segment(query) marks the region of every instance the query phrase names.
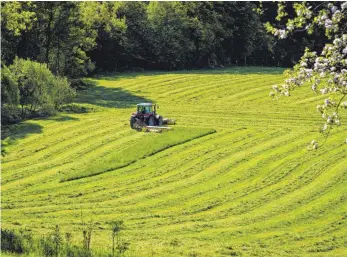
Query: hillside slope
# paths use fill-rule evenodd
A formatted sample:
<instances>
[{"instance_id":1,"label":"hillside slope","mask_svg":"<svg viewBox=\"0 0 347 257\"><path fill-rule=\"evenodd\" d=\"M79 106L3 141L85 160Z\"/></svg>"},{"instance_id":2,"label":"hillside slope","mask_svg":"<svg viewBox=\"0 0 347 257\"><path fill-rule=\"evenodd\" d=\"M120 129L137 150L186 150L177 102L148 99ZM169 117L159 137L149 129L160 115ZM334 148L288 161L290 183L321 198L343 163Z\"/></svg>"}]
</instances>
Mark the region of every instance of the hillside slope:
<instances>
[{"instance_id":1,"label":"hillside slope","mask_svg":"<svg viewBox=\"0 0 347 257\"><path fill-rule=\"evenodd\" d=\"M80 94L76 102L95 110L89 113L79 114L63 113L54 118L28 121L14 128L7 140L6 155L2 160L2 227L19 229L24 226L43 233L51 230L55 224L60 224L63 231L74 231L74 240L81 242L80 230L81 212L85 220L92 219L96 226L92 244L96 247L110 247L110 222L122 218L127 226L122 236L131 242L131 249L140 256L192 256L193 252L201 256L347 256L347 148L345 143L346 125L335 131L318 151L308 151L306 147L312 139L324 141L317 131L323 122L314 108L322 96L316 96L307 88L303 88L291 97L274 100L268 97L271 86L283 80L282 69L258 68L235 68L217 70L163 73L138 73L99 77L94 80L97 85ZM138 102L157 101L161 115L177 119L177 124L162 148L160 141L166 134L140 133L129 129L129 117ZM96 163L111 162L115 165L130 160L128 165L103 172L99 175L62 182L66 176L84 171ZM185 133L184 141L179 141L175 133ZM161 147L152 155L152 143ZM139 151L137 159L137 152L130 151L131 147ZM141 150L138 142L145 142ZM347 116L342 122L347 125Z\"/></svg>"}]
</instances>

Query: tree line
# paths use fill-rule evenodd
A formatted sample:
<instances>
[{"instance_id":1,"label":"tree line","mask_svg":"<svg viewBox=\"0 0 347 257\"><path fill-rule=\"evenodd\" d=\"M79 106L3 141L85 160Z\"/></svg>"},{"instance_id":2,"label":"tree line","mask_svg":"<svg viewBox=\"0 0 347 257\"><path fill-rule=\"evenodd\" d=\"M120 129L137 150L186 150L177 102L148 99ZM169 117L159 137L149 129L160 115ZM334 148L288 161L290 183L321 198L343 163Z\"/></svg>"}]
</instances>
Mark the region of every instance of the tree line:
<instances>
[{"instance_id":1,"label":"tree line","mask_svg":"<svg viewBox=\"0 0 347 257\"><path fill-rule=\"evenodd\" d=\"M280 42L275 41L273 36L267 33L263 25L264 21L275 20L277 9L277 3L263 3L263 9L267 10L263 16L259 16L256 10L259 4L255 2L3 2L2 7L2 36L1 41L3 50L1 58L4 64L11 64L15 57L34 60L46 64L54 74L75 78L87 75L93 71L110 71L148 69L158 69L171 70L236 65L292 66L300 58L306 46L317 43L317 35L307 39L293 38ZM318 35L318 41L323 40L324 35Z\"/></svg>"},{"instance_id":2,"label":"tree line","mask_svg":"<svg viewBox=\"0 0 347 257\"><path fill-rule=\"evenodd\" d=\"M1 2L1 43L2 47L1 58L3 74L2 79L2 93L3 123L12 123L44 110L45 114L54 113L60 105L69 101L75 93L67 87L79 88L82 83L79 78L98 72L117 71L170 70L221 67L235 65L291 66L298 61L304 52L306 46L313 48L321 46L326 39L324 34L318 31L307 37L299 35L279 41L264 28L265 20L276 24L277 3L243 2L79 2L13 2ZM32 80L35 76L30 75L31 69L41 76L41 82ZM58 95L55 85L59 86L63 93ZM13 111L19 103L21 110ZM262 16L257 12L261 4Z\"/></svg>"}]
</instances>

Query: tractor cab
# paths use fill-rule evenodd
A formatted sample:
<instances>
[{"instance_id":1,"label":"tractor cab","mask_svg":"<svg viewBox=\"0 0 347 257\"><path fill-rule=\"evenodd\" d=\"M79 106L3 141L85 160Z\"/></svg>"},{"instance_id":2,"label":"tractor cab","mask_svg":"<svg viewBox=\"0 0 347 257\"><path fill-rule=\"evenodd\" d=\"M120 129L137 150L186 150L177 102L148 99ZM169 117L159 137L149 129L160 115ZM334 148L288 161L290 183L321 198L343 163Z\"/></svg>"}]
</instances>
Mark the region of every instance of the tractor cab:
<instances>
[{"instance_id":1,"label":"tractor cab","mask_svg":"<svg viewBox=\"0 0 347 257\"><path fill-rule=\"evenodd\" d=\"M155 104L154 107L152 103L140 103L142 104L137 104L137 114L151 114L153 113L153 109L155 109Z\"/></svg>"},{"instance_id":2,"label":"tractor cab","mask_svg":"<svg viewBox=\"0 0 347 257\"><path fill-rule=\"evenodd\" d=\"M137 104L137 112L135 114L139 115L144 116L156 115L156 109L160 107L155 104L149 103L139 103L141 104Z\"/></svg>"}]
</instances>

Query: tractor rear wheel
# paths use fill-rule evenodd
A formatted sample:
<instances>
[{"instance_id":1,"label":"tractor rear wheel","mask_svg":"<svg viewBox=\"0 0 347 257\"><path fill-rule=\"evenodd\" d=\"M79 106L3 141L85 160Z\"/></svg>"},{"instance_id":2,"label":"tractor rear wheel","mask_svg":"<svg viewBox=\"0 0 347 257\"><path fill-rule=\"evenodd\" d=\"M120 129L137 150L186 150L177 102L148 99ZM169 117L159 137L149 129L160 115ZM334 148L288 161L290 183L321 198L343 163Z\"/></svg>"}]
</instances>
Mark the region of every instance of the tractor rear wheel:
<instances>
[{"instance_id":1,"label":"tractor rear wheel","mask_svg":"<svg viewBox=\"0 0 347 257\"><path fill-rule=\"evenodd\" d=\"M155 121L153 116L151 116L148 121L148 125L150 126L154 126L155 125Z\"/></svg>"},{"instance_id":2,"label":"tractor rear wheel","mask_svg":"<svg viewBox=\"0 0 347 257\"><path fill-rule=\"evenodd\" d=\"M136 121L134 117L131 117L130 120L130 127L133 128L134 128L134 125Z\"/></svg>"}]
</instances>

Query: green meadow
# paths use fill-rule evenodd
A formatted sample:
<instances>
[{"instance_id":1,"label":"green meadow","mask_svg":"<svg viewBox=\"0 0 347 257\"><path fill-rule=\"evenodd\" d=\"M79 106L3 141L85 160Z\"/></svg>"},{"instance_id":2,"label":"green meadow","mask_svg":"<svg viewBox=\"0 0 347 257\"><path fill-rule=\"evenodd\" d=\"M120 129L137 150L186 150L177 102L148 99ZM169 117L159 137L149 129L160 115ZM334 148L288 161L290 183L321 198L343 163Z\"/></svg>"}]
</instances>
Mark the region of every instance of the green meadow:
<instances>
[{"instance_id":1,"label":"green meadow","mask_svg":"<svg viewBox=\"0 0 347 257\"><path fill-rule=\"evenodd\" d=\"M347 256L347 145L345 145L347 116L342 117L343 126L334 129L327 140L318 132L323 122L315 106L325 98L313 93L308 86L294 91L292 96L274 100L268 96L273 84L281 84L284 79L281 68L236 68L165 72L122 73L101 75L88 79L96 85L79 92L74 104L85 107L86 113L61 112L55 117L29 120L3 129L2 184L2 227L15 230L26 228L38 236L49 233L58 224L63 232L72 232L74 244L82 243L81 218L94 224L91 249L111 249L111 223L115 220L125 220L125 229L120 233L130 244L130 249L126 256L315 256ZM165 117L174 118L177 122L172 131L160 133L147 133L130 130L129 117L139 102L156 102L159 106L159 113ZM310 151L306 148L314 138L321 144L317 150Z\"/></svg>"}]
</instances>

